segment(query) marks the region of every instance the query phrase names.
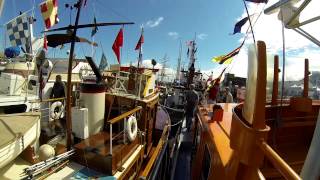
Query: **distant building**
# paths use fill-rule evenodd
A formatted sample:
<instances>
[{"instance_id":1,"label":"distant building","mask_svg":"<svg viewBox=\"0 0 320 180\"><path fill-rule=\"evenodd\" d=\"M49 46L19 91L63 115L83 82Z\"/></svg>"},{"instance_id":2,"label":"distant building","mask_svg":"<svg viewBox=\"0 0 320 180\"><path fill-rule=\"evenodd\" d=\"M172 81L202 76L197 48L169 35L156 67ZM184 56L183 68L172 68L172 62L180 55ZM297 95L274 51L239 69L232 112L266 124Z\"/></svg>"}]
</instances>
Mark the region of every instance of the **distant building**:
<instances>
[{"instance_id":1,"label":"distant building","mask_svg":"<svg viewBox=\"0 0 320 180\"><path fill-rule=\"evenodd\" d=\"M229 73L226 73L225 76L224 81L223 79L222 85L226 87L229 86L233 86L238 85L236 86L240 87L246 86L246 78L241 77L237 77L233 74Z\"/></svg>"}]
</instances>

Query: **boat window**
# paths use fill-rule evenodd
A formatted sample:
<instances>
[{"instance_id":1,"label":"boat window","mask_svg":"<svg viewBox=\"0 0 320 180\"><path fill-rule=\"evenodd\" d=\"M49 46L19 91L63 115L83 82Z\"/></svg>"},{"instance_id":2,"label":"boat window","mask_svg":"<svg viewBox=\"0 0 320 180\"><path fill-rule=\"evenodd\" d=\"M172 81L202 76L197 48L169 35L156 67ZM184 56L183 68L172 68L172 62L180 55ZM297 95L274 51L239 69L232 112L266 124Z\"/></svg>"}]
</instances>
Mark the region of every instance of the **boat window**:
<instances>
[{"instance_id":1,"label":"boat window","mask_svg":"<svg viewBox=\"0 0 320 180\"><path fill-rule=\"evenodd\" d=\"M3 107L3 109L1 108L0 112L5 114L9 114L20 113L26 112L27 106L25 104L21 104L19 105L15 105L7 106Z\"/></svg>"},{"instance_id":2,"label":"boat window","mask_svg":"<svg viewBox=\"0 0 320 180\"><path fill-rule=\"evenodd\" d=\"M210 156L208 145L205 145L204 155L203 156L202 165L201 180L207 180L209 176L211 165L211 154Z\"/></svg>"}]
</instances>

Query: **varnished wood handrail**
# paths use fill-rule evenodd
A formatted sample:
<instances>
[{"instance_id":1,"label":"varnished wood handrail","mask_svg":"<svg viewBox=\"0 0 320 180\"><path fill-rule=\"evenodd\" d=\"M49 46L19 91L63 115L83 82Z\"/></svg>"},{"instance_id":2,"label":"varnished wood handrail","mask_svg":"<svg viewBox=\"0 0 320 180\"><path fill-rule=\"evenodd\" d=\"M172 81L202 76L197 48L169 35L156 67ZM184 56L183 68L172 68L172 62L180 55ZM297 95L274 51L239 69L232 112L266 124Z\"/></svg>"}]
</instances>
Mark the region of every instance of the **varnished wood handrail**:
<instances>
[{"instance_id":1,"label":"varnished wood handrail","mask_svg":"<svg viewBox=\"0 0 320 180\"><path fill-rule=\"evenodd\" d=\"M40 103L44 102L48 102L59 101L67 99L65 98L55 98L51 99L39 100L30 101L30 103L39 103L40 101Z\"/></svg>"},{"instance_id":2,"label":"varnished wood handrail","mask_svg":"<svg viewBox=\"0 0 320 180\"><path fill-rule=\"evenodd\" d=\"M147 179L147 178L150 174L152 168L162 148L165 141L165 137L167 133L168 129L168 126L166 125L163 130L162 135L156 148L150 159L147 164L146 167L142 173L139 179Z\"/></svg>"},{"instance_id":3,"label":"varnished wood handrail","mask_svg":"<svg viewBox=\"0 0 320 180\"><path fill-rule=\"evenodd\" d=\"M133 109L118 116L108 121L108 123L112 124L116 123L120 121L124 118L142 109L142 107L140 106L138 106Z\"/></svg>"},{"instance_id":4,"label":"varnished wood handrail","mask_svg":"<svg viewBox=\"0 0 320 180\"><path fill-rule=\"evenodd\" d=\"M310 75L309 68L309 63L308 59L305 59L305 65L304 80L304 86L303 93L303 97L307 97L306 98L308 97L309 85L309 73Z\"/></svg>"},{"instance_id":5,"label":"varnished wood handrail","mask_svg":"<svg viewBox=\"0 0 320 180\"><path fill-rule=\"evenodd\" d=\"M258 145L264 153L265 155L281 174L287 179L292 179L299 180L301 179L297 173L278 155L264 140L262 140L258 142Z\"/></svg>"}]
</instances>

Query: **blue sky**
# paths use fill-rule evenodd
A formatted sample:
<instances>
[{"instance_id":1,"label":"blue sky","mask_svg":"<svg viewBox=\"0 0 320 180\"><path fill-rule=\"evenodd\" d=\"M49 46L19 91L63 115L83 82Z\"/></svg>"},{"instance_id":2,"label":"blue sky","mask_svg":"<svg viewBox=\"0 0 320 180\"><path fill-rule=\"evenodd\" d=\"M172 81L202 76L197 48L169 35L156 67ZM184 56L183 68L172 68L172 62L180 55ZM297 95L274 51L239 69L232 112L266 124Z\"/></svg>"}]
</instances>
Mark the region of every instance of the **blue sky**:
<instances>
[{"instance_id":1,"label":"blue sky","mask_svg":"<svg viewBox=\"0 0 320 180\"><path fill-rule=\"evenodd\" d=\"M135 23L135 25L126 26L124 30L124 46L122 50L122 63L128 63L131 61L135 61L138 55L134 49L140 35L140 27L143 23L145 28L144 32L145 42L143 45L143 59L149 59L153 58L159 61L167 54L169 58L168 66L175 69L179 50L179 42L182 41L183 49L183 61L187 61L185 42L194 38L196 33L198 36L196 40L198 45L197 62L197 67L206 70L213 68L218 65L211 62L211 57L227 53L238 46L241 35L229 35L233 30L234 25L237 19L243 12L243 4L241 0L226 0L222 1L214 0L120 0L107 1L103 0L88 0L88 6L82 9L80 23L91 23L95 14L98 22L131 21ZM95 42L101 43L109 62L115 63L115 56L111 48L113 42L120 27L100 27L98 32L94 38ZM6 2L0 22L2 24L13 18L21 11L25 11L32 8L34 0L24 0L24 4L17 0L6 1ZM59 0L59 16L60 22L54 28L60 27L69 24L69 11L64 6L65 3L72 3L76 0ZM44 27L38 6L35 6L35 13L37 20L35 24L35 35L39 36ZM92 50L90 46L86 44L77 45L76 50L77 57L81 57L92 54ZM68 46L61 50L49 48L49 56L54 56L58 57L65 56ZM80 36L90 39L91 29L78 31ZM97 48L96 58L99 63L101 54L101 47ZM75 9L72 14L74 22L75 13ZM38 4L43 1L35 0L36 4ZM0 37L2 42L3 36ZM0 47L3 48L3 43Z\"/></svg>"},{"instance_id":2,"label":"blue sky","mask_svg":"<svg viewBox=\"0 0 320 180\"><path fill-rule=\"evenodd\" d=\"M176 69L180 39L183 46L182 58L183 64L187 65L186 48L186 41L194 39L196 32L197 36L196 40L198 47L196 66L208 74L212 71L218 75L224 67L210 61L212 57L229 53L241 44L245 32L248 27L248 22L242 29L242 33L234 35L229 35L233 30L235 23L246 15L242 0L140 0L88 0L88 6L83 9L80 19L80 23L92 23L94 14L99 22L132 21L135 25L126 26L124 30L124 44L121 57L122 65L137 61L138 52L134 51L135 46L140 36L140 27L143 23L145 42L143 46L143 59L156 59L159 63L166 53L169 58L168 68ZM320 57L319 48L292 30L285 28L286 64L286 72L285 76L287 80L295 80L303 78L303 64L305 58L310 58L310 71L320 71ZM278 12L271 15L261 15L254 27L255 38L266 42L268 56L279 54L282 64L282 46L281 23L278 19ZM22 0L7 0L0 21L1 25L13 18L21 11L29 10L36 3L35 12L37 20L35 27L35 35L39 36L44 28L38 5L42 0ZM99 64L102 51L101 44L109 62L116 63L116 59L111 47L120 27L100 27L94 39L100 45L96 50L95 59ZM230 72L243 77L247 75L248 59L247 48L249 44L254 43L250 34L244 46L228 68L226 72ZM300 22L319 15L320 0L313 0L300 15ZM54 28L65 26L69 24L69 10L64 8L64 3L74 3L76 0L59 0L59 16L60 22ZM279 0L269 0L268 5L262 4L248 3L249 14L258 14ZM76 54L79 58L92 54L92 47L83 43L78 43L76 47ZM311 24L302 27L320 40L320 20ZM63 50L49 48L48 57L65 57L69 46L65 46ZM79 36L90 39L91 29L79 30ZM2 28L0 41L3 42L4 33ZM74 22L75 9L72 14ZM3 49L3 43L0 44L0 49Z\"/></svg>"}]
</instances>

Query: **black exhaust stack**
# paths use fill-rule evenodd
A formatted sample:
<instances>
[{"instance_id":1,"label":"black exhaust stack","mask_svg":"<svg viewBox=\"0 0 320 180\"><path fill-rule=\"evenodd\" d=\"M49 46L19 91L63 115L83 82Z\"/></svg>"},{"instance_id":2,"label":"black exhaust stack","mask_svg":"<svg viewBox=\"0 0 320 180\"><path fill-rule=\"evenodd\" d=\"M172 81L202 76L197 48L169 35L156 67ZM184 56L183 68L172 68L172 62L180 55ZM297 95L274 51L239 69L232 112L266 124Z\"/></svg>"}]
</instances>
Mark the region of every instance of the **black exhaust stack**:
<instances>
[{"instance_id":1,"label":"black exhaust stack","mask_svg":"<svg viewBox=\"0 0 320 180\"><path fill-rule=\"evenodd\" d=\"M101 83L102 81L102 75L99 70L95 63L94 62L92 58L93 57L86 56L85 57L93 71L96 76L96 81L97 83Z\"/></svg>"}]
</instances>

